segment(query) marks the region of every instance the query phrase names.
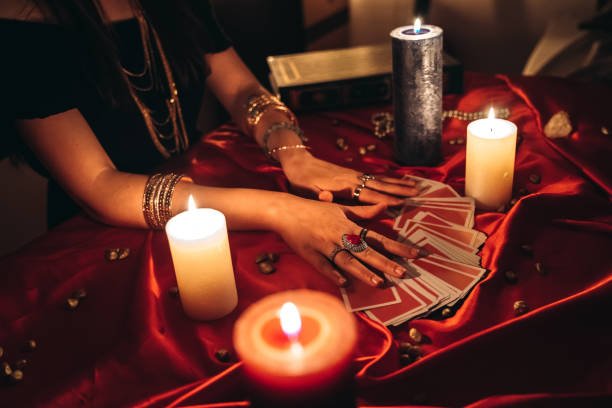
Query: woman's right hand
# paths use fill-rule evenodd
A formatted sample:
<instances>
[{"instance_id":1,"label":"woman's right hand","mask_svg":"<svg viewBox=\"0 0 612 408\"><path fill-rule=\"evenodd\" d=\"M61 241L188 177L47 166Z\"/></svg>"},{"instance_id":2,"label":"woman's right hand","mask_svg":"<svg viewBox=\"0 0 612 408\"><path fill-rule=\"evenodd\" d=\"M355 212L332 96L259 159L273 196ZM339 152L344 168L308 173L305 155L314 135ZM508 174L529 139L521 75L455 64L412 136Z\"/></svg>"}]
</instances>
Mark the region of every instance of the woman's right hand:
<instances>
[{"instance_id":1,"label":"woman's right hand","mask_svg":"<svg viewBox=\"0 0 612 408\"><path fill-rule=\"evenodd\" d=\"M276 216L278 223L274 228L294 250L323 274L340 286L348 285L348 275L359 279L371 286L383 287L386 280L373 270L398 278L403 278L407 272L405 268L388 257L393 255L405 258L415 258L424 253L419 248L398 242L374 231L368 230L365 236L366 245L365 249L354 247L350 251L343 246L343 235L347 235L357 244L363 229L351 219L368 219L378 216L386 207L382 204L367 206L344 206L333 203L317 201L286 195L283 200L278 200L279 207Z\"/></svg>"}]
</instances>

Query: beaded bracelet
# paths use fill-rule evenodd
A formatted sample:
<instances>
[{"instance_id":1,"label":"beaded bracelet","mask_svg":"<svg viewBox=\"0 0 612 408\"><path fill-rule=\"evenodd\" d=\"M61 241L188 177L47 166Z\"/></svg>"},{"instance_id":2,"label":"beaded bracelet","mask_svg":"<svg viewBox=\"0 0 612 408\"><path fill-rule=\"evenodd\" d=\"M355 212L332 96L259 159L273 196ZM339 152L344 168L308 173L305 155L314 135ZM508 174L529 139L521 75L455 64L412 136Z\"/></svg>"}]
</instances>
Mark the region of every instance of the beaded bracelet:
<instances>
[{"instance_id":1,"label":"beaded bracelet","mask_svg":"<svg viewBox=\"0 0 612 408\"><path fill-rule=\"evenodd\" d=\"M278 152L291 149L310 149L310 147L303 144L297 144L295 145L287 145L281 146L274 148L270 151L269 152L269 156L274 159L277 160L273 155Z\"/></svg>"},{"instance_id":2,"label":"beaded bracelet","mask_svg":"<svg viewBox=\"0 0 612 408\"><path fill-rule=\"evenodd\" d=\"M263 135L262 141L264 153L268 158L274 159L272 152L279 148L278 147L271 150L268 147L268 142L271 134L278 130L285 129L292 131L297 134L300 139L303 143L308 140L304 137L304 132L300 127L293 123L285 122L278 122L273 124L268 128L265 131Z\"/></svg>"}]
</instances>

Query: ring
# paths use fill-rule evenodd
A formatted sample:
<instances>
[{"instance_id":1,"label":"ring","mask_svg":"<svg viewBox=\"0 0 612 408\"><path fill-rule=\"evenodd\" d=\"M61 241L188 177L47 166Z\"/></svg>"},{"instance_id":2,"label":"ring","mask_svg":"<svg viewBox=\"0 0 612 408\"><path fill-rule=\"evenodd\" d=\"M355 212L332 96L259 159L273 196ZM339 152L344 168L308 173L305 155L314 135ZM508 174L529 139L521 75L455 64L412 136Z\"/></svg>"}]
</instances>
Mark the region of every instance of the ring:
<instances>
[{"instance_id":1,"label":"ring","mask_svg":"<svg viewBox=\"0 0 612 408\"><path fill-rule=\"evenodd\" d=\"M355 201L359 201L359 197L361 192L365 186L363 184L356 187L355 188L352 195L352 199Z\"/></svg>"},{"instance_id":2,"label":"ring","mask_svg":"<svg viewBox=\"0 0 612 408\"><path fill-rule=\"evenodd\" d=\"M365 251L368 247L367 243L362 239L360 235L350 234L343 234L341 239L344 250L345 249L352 252L357 252L357 253Z\"/></svg>"},{"instance_id":3,"label":"ring","mask_svg":"<svg viewBox=\"0 0 612 408\"><path fill-rule=\"evenodd\" d=\"M361 184L359 185L363 188L366 188L366 182L371 180L375 180L375 176L372 176L374 175L364 173L364 174L357 176L358 180L360 180Z\"/></svg>"},{"instance_id":4,"label":"ring","mask_svg":"<svg viewBox=\"0 0 612 408\"><path fill-rule=\"evenodd\" d=\"M371 180L375 180L376 178L375 176L367 173L365 173L360 176L359 175L359 179L365 182L366 181Z\"/></svg>"},{"instance_id":5,"label":"ring","mask_svg":"<svg viewBox=\"0 0 612 408\"><path fill-rule=\"evenodd\" d=\"M332 263L334 263L334 260L338 253L346 249L337 245L336 244L334 248L331 252L328 258L329 258Z\"/></svg>"},{"instance_id":6,"label":"ring","mask_svg":"<svg viewBox=\"0 0 612 408\"><path fill-rule=\"evenodd\" d=\"M365 239L368 232L368 229L364 228L363 228L360 233L359 236L361 239L361 240L365 242Z\"/></svg>"}]
</instances>

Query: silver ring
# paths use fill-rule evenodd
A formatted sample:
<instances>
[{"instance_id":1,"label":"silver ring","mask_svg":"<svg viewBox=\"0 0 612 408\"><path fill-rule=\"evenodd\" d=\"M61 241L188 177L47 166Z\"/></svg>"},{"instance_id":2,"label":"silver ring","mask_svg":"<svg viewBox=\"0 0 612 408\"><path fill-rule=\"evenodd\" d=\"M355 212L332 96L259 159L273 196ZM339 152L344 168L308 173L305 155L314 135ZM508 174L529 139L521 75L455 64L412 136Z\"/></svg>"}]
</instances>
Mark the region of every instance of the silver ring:
<instances>
[{"instance_id":1,"label":"silver ring","mask_svg":"<svg viewBox=\"0 0 612 408\"><path fill-rule=\"evenodd\" d=\"M337 245L336 244L334 248L331 252L328 257L331 262L335 264L334 260L338 253L344 250L346 250L345 249Z\"/></svg>"},{"instance_id":2,"label":"silver ring","mask_svg":"<svg viewBox=\"0 0 612 408\"><path fill-rule=\"evenodd\" d=\"M360 180L361 184L360 184L362 188L366 188L366 182L371 180L375 180L375 176L373 176L373 175L365 173L359 176L358 175L358 180Z\"/></svg>"},{"instance_id":3,"label":"silver ring","mask_svg":"<svg viewBox=\"0 0 612 408\"><path fill-rule=\"evenodd\" d=\"M359 201L359 197L361 193L361 191L366 187L363 184L356 187L355 188L352 195L352 199L355 201Z\"/></svg>"},{"instance_id":4,"label":"silver ring","mask_svg":"<svg viewBox=\"0 0 612 408\"><path fill-rule=\"evenodd\" d=\"M368 232L368 229L364 228L361 229L359 236L361 239L361 240L365 242L366 236Z\"/></svg>"},{"instance_id":5,"label":"silver ring","mask_svg":"<svg viewBox=\"0 0 612 408\"><path fill-rule=\"evenodd\" d=\"M360 176L359 175L359 179L365 182L366 181L371 180L375 180L376 178L375 176L367 173L365 173Z\"/></svg>"}]
</instances>

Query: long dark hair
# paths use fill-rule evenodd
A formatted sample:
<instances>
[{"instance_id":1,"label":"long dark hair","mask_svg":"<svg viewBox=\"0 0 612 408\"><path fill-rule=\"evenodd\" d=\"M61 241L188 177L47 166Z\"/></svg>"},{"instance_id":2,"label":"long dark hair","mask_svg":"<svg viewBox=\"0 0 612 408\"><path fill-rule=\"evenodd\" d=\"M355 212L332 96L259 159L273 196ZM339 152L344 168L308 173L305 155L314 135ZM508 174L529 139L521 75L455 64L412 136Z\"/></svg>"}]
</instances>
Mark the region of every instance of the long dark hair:
<instances>
[{"instance_id":1,"label":"long dark hair","mask_svg":"<svg viewBox=\"0 0 612 408\"><path fill-rule=\"evenodd\" d=\"M121 68L111 26L105 18L98 0L32 0L40 9L46 18L61 25L77 34L74 37L83 51L81 61L85 72L96 86L101 96L116 106L128 101L129 95L121 72ZM176 77L180 82L187 82L195 77L202 69L207 70L203 60L204 50L209 46L205 42L209 40L201 18L206 12L207 0L129 0L133 7L138 7L157 31Z\"/></svg>"}]
</instances>

